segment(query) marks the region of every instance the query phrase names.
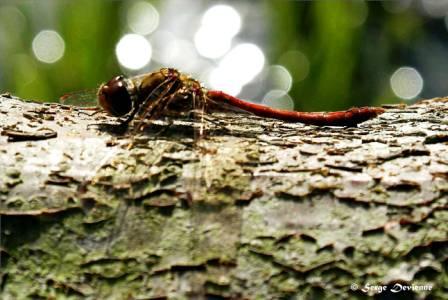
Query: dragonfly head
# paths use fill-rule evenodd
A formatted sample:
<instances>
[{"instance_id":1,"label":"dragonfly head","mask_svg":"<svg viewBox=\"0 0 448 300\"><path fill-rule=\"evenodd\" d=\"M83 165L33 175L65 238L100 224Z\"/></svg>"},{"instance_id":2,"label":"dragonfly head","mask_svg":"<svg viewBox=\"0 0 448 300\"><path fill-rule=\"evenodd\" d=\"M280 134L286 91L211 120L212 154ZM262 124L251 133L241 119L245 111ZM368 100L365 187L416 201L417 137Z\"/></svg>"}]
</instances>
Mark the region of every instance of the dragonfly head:
<instances>
[{"instance_id":1,"label":"dragonfly head","mask_svg":"<svg viewBox=\"0 0 448 300\"><path fill-rule=\"evenodd\" d=\"M130 112L133 106L131 97L128 85L128 81L125 77L121 76L117 76L112 79L106 83L101 85L97 93L99 105L108 113L114 116L122 116Z\"/></svg>"}]
</instances>

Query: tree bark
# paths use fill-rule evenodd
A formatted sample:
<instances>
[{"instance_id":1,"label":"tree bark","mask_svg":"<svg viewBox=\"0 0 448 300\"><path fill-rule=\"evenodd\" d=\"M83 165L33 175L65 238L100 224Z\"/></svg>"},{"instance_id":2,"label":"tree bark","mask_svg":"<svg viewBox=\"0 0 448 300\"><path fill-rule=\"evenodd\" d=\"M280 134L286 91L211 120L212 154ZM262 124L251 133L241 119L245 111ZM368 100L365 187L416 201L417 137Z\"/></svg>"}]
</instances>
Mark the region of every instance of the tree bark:
<instances>
[{"instance_id":1,"label":"tree bark","mask_svg":"<svg viewBox=\"0 0 448 300\"><path fill-rule=\"evenodd\" d=\"M440 98L423 101L411 106L390 105L382 116L350 128L308 126L234 113L215 113L196 120L187 116L153 121L139 134L115 132L116 119L91 110L54 104L39 104L4 95L0 100L0 163L1 269L0 288L2 299L53 298L124 299L183 298L302 299L364 298L367 294L385 298L388 294L421 298L431 295L433 299L446 297L448 283L448 207L448 99ZM414 291L392 292L409 285Z\"/></svg>"}]
</instances>

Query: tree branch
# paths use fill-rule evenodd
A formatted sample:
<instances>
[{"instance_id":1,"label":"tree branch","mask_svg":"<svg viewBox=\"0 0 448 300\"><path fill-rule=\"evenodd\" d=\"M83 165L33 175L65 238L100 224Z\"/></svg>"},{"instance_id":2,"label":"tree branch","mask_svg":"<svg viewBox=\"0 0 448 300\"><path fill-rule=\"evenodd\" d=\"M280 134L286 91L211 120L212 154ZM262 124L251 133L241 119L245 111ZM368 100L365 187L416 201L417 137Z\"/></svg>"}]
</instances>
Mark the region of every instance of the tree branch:
<instances>
[{"instance_id":1,"label":"tree branch","mask_svg":"<svg viewBox=\"0 0 448 300\"><path fill-rule=\"evenodd\" d=\"M204 122L186 117L154 121L138 136L114 134L115 119L94 111L55 104L40 104L4 96L0 100L0 139L1 293L8 299L46 297L135 298L190 297L220 296L225 298L270 299L297 296L308 298L346 298L379 293L365 285L388 285L389 291L395 283L433 286L431 290L409 291L419 297L430 295L437 299L446 293L447 236L448 146L448 99L442 98L429 100L410 106L388 106L386 113L355 128L314 127L239 114L206 114ZM200 126L204 126L205 134L196 139Z\"/></svg>"}]
</instances>

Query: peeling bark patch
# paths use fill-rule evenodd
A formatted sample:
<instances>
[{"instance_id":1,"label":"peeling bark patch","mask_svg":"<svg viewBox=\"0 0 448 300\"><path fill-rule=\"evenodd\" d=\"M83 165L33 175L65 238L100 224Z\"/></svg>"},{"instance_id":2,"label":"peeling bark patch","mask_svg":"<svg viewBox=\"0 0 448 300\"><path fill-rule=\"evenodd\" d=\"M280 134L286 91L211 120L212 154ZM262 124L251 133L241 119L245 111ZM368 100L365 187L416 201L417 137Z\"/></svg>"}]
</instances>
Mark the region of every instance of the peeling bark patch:
<instances>
[{"instance_id":1,"label":"peeling bark patch","mask_svg":"<svg viewBox=\"0 0 448 300\"><path fill-rule=\"evenodd\" d=\"M445 143L448 142L448 135L444 134L437 134L435 135L429 136L425 138L424 143L427 144Z\"/></svg>"},{"instance_id":2,"label":"peeling bark patch","mask_svg":"<svg viewBox=\"0 0 448 300\"><path fill-rule=\"evenodd\" d=\"M8 137L8 142L27 141L32 141L49 139L57 137L57 133L54 131L50 129L45 129L41 128L41 129L34 131L25 131L10 129L3 129L1 133L3 135Z\"/></svg>"}]
</instances>

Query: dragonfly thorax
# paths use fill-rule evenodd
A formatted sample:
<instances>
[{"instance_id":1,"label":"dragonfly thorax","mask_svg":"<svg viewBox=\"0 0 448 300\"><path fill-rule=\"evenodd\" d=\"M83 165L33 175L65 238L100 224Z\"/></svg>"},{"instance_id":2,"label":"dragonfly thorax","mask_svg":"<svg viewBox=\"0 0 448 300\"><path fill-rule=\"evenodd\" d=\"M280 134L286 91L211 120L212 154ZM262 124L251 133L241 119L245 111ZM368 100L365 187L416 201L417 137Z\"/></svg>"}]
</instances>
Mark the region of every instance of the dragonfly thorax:
<instances>
[{"instance_id":1,"label":"dragonfly thorax","mask_svg":"<svg viewBox=\"0 0 448 300\"><path fill-rule=\"evenodd\" d=\"M127 115L131 119L135 116L143 115L152 110L152 107L164 102L163 106L175 107L182 110L191 110L194 105L203 100L207 92L201 83L188 75L171 68L163 68L158 71L128 78L121 76L117 76L101 86L97 93L99 105L109 114L117 117ZM183 99L185 101L176 101Z\"/></svg>"}]
</instances>

